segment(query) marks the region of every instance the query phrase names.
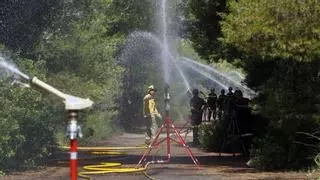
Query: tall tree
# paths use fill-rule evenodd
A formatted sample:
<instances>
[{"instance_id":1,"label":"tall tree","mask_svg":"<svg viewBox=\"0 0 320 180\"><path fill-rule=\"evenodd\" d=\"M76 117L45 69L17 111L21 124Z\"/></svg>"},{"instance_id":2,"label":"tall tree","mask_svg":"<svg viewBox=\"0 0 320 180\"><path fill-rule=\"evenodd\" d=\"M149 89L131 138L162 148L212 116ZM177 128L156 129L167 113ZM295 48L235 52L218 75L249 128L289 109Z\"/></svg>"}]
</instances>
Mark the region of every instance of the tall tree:
<instances>
[{"instance_id":1,"label":"tall tree","mask_svg":"<svg viewBox=\"0 0 320 180\"><path fill-rule=\"evenodd\" d=\"M12 48L15 50L20 50L24 53L30 53L30 50L32 50L34 44L39 38L43 30L48 27L59 13L60 7L61 9L62 0L50 1L52 0L26 0L16 1L8 0L4 0L0 2L0 42L8 47Z\"/></svg>"},{"instance_id":2,"label":"tall tree","mask_svg":"<svg viewBox=\"0 0 320 180\"><path fill-rule=\"evenodd\" d=\"M226 7L227 0L187 0L186 3L186 15L187 19L188 35L189 39L193 42L193 47L203 59L212 60L216 60L216 57L222 56L222 50L220 42L217 40L222 36L221 31L220 24L221 18L219 13L226 12L227 8Z\"/></svg>"}]
</instances>

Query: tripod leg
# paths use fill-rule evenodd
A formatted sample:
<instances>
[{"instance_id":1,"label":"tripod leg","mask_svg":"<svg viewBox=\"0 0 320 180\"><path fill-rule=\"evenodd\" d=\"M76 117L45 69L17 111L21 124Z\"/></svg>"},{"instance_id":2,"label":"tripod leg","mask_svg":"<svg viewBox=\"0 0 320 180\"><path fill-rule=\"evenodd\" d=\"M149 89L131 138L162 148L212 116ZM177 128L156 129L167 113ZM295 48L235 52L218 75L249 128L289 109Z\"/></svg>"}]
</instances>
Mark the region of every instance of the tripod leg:
<instances>
[{"instance_id":1,"label":"tripod leg","mask_svg":"<svg viewBox=\"0 0 320 180\"><path fill-rule=\"evenodd\" d=\"M188 147L185 142L181 136L178 132L174 125L172 124L171 128L174 130L175 134L175 135L179 140L182 145L183 143L183 148L184 146L187 150L191 159L192 159L194 164L196 165L198 169L200 169L200 165L197 158L194 156L190 148L189 149L189 145Z\"/></svg>"},{"instance_id":2,"label":"tripod leg","mask_svg":"<svg viewBox=\"0 0 320 180\"><path fill-rule=\"evenodd\" d=\"M231 117L229 124L227 129L226 136L223 141L222 145L219 151L219 156L221 156L221 150L222 150L224 146L226 141L228 141L228 136L231 129L232 127L232 139L231 137L232 143L232 150L233 156L235 156L237 147L237 143L238 139L238 137L244 154L245 153L246 153L245 147L242 139L240 135L240 130L238 124L237 119L234 118L236 117Z\"/></svg>"},{"instance_id":3,"label":"tripod leg","mask_svg":"<svg viewBox=\"0 0 320 180\"><path fill-rule=\"evenodd\" d=\"M230 129L232 128L232 125L229 121L228 125L227 130L225 133L223 141L221 147L219 149L219 156L221 156L221 152L223 149L225 145L226 141L228 141L228 137ZM220 123L222 122L221 120ZM226 118L225 120L227 120Z\"/></svg>"},{"instance_id":4,"label":"tripod leg","mask_svg":"<svg viewBox=\"0 0 320 180\"><path fill-rule=\"evenodd\" d=\"M167 161L169 162L171 157L170 146L171 146L170 143L170 129L169 125L170 127L170 122L168 122L166 123L167 133L166 131L167 138L166 136L167 144L167 159L168 157Z\"/></svg>"},{"instance_id":5,"label":"tripod leg","mask_svg":"<svg viewBox=\"0 0 320 180\"><path fill-rule=\"evenodd\" d=\"M178 131L180 133L178 134L185 133L184 138L185 142L186 140L188 132L189 134L190 129L191 128L187 126L191 123L188 122L186 123L185 123L183 127ZM185 129L185 131L181 131L184 130Z\"/></svg>"},{"instance_id":6,"label":"tripod leg","mask_svg":"<svg viewBox=\"0 0 320 180\"><path fill-rule=\"evenodd\" d=\"M235 133L236 129L235 124L235 120L232 116L231 122L232 120L232 148L233 156L235 156L235 151L236 147L235 149L236 143L236 131Z\"/></svg>"},{"instance_id":7,"label":"tripod leg","mask_svg":"<svg viewBox=\"0 0 320 180\"><path fill-rule=\"evenodd\" d=\"M236 131L237 129L237 133L241 144L242 148L244 154L247 154L245 146L243 140L241 136L240 128L239 128L237 119L235 119L236 129L237 127Z\"/></svg>"},{"instance_id":8,"label":"tripod leg","mask_svg":"<svg viewBox=\"0 0 320 180\"><path fill-rule=\"evenodd\" d=\"M153 146L157 141L157 140L159 137L162 131L165 126L164 123L159 129L156 134L156 136L149 146L148 148L144 153L139 162L136 166L137 169L139 166L140 165L142 165L142 162L145 161L147 156L151 151L153 147Z\"/></svg>"}]
</instances>

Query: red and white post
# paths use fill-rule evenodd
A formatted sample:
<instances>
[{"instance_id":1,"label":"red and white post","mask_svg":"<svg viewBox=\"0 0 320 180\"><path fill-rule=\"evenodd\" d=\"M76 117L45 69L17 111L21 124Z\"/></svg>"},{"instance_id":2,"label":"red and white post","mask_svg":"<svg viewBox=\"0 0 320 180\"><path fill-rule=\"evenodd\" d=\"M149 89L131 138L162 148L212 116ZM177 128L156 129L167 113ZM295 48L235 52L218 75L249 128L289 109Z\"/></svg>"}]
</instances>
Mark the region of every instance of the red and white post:
<instances>
[{"instance_id":1,"label":"red and white post","mask_svg":"<svg viewBox=\"0 0 320 180\"><path fill-rule=\"evenodd\" d=\"M70 179L73 180L77 180L77 173L78 175L77 170L77 139L73 139L75 140L71 140L70 145Z\"/></svg>"},{"instance_id":2,"label":"red and white post","mask_svg":"<svg viewBox=\"0 0 320 180\"><path fill-rule=\"evenodd\" d=\"M79 125L77 125L78 112L76 111L70 111L68 112L69 124L67 129L67 133L70 140L70 179L73 180L77 180L78 173L77 168L77 148L78 144L77 139L79 136L81 139L82 135L81 129Z\"/></svg>"}]
</instances>

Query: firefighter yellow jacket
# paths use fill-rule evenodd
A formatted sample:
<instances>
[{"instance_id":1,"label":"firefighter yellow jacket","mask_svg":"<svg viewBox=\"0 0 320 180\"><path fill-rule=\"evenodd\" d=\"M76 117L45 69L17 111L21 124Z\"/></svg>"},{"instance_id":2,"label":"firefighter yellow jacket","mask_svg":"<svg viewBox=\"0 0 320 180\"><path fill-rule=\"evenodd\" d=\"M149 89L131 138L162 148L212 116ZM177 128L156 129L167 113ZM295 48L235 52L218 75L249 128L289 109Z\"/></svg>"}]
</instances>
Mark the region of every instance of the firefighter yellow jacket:
<instances>
[{"instance_id":1,"label":"firefighter yellow jacket","mask_svg":"<svg viewBox=\"0 0 320 180\"><path fill-rule=\"evenodd\" d=\"M144 108L143 106L143 112L144 116L153 115L160 115L156 107L156 105L155 100L153 96L149 94L147 94L144 98L143 104Z\"/></svg>"}]
</instances>

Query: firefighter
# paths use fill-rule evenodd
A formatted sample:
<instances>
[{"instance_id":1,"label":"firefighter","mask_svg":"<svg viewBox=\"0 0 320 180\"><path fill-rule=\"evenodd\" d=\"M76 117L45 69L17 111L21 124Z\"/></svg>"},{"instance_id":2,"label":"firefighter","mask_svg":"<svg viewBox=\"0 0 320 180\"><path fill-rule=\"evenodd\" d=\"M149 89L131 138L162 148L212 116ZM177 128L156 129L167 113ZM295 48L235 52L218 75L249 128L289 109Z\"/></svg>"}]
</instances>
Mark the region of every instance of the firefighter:
<instances>
[{"instance_id":1,"label":"firefighter","mask_svg":"<svg viewBox=\"0 0 320 180\"><path fill-rule=\"evenodd\" d=\"M243 97L243 93L239 90L236 90L235 93L235 103L236 119L238 120L241 134L242 133L251 133L251 121L250 123L251 115L251 110L249 106L250 100L247 98Z\"/></svg>"},{"instance_id":2,"label":"firefighter","mask_svg":"<svg viewBox=\"0 0 320 180\"><path fill-rule=\"evenodd\" d=\"M155 94L156 90L153 85L151 85L148 87L147 94L143 100L143 114L145 119L147 131L146 129L145 142L148 146L151 143L154 138L155 135L158 128L156 118L162 119L162 117L160 113L158 111L156 105L155 98Z\"/></svg>"},{"instance_id":3,"label":"firefighter","mask_svg":"<svg viewBox=\"0 0 320 180\"><path fill-rule=\"evenodd\" d=\"M227 92L226 98L224 112L224 118L228 120L233 119L231 118L235 118L234 117L235 104L234 104L235 99L233 91L233 88L231 87L228 88L228 94Z\"/></svg>"},{"instance_id":4,"label":"firefighter","mask_svg":"<svg viewBox=\"0 0 320 180\"><path fill-rule=\"evenodd\" d=\"M225 91L226 90L222 89L219 96L217 101L218 109L218 116L219 120L221 120L223 116L224 112L224 106L226 99Z\"/></svg>"},{"instance_id":5,"label":"firefighter","mask_svg":"<svg viewBox=\"0 0 320 180\"><path fill-rule=\"evenodd\" d=\"M215 120L216 116L217 100L217 96L215 92L215 90L213 87L208 95L207 103L209 110L207 119L208 119L209 122L211 118L211 114L212 115L212 119Z\"/></svg>"},{"instance_id":6,"label":"firefighter","mask_svg":"<svg viewBox=\"0 0 320 180\"><path fill-rule=\"evenodd\" d=\"M239 90L237 90L234 92L235 102L235 108L236 118L238 126L244 145L245 148L244 151L245 154L249 154L249 149L251 145L252 141L252 127L251 110L249 106L250 99L243 97L243 93Z\"/></svg>"},{"instance_id":7,"label":"firefighter","mask_svg":"<svg viewBox=\"0 0 320 180\"><path fill-rule=\"evenodd\" d=\"M233 89L234 88L230 87L229 86L227 96L233 96Z\"/></svg>"},{"instance_id":8,"label":"firefighter","mask_svg":"<svg viewBox=\"0 0 320 180\"><path fill-rule=\"evenodd\" d=\"M191 117L191 121L193 128L193 144L198 145L200 144L199 139L198 131L199 127L197 127L201 124L202 120L202 116L203 110L205 107L206 102L201 98L199 96L199 91L198 89L194 89L192 92L193 96L190 101Z\"/></svg>"}]
</instances>

